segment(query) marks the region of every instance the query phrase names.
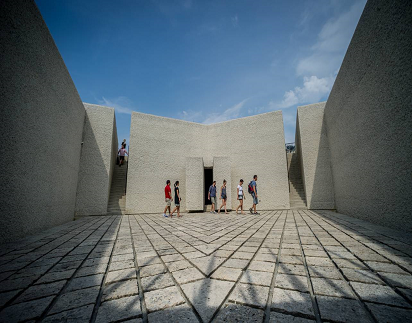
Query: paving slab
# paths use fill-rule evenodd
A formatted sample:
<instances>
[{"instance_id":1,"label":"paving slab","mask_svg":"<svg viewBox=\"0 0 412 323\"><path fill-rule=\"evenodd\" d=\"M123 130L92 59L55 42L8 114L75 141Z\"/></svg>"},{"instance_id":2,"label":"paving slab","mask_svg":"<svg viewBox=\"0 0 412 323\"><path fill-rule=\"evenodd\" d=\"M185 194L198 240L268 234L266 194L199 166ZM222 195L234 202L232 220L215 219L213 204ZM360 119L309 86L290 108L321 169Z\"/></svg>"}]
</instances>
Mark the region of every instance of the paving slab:
<instances>
[{"instance_id":1,"label":"paving slab","mask_svg":"<svg viewBox=\"0 0 412 323\"><path fill-rule=\"evenodd\" d=\"M140 300L139 296L130 296L114 300L112 300L102 303L99 308L97 313L96 322L101 322L103 323L116 321L123 320L136 317L142 315L140 304Z\"/></svg>"},{"instance_id":2,"label":"paving slab","mask_svg":"<svg viewBox=\"0 0 412 323\"><path fill-rule=\"evenodd\" d=\"M389 286L385 286L372 284L367 284L356 282L352 282L351 285L362 300L377 303L382 303L382 304L398 306L402 307L411 308L409 304Z\"/></svg>"},{"instance_id":3,"label":"paving slab","mask_svg":"<svg viewBox=\"0 0 412 323\"><path fill-rule=\"evenodd\" d=\"M145 292L151 290L160 289L174 285L172 278L169 273L164 273L166 274L162 274L141 278L142 287Z\"/></svg>"},{"instance_id":4,"label":"paving slab","mask_svg":"<svg viewBox=\"0 0 412 323\"><path fill-rule=\"evenodd\" d=\"M237 281L237 280L240 276L242 274L242 270L237 268L221 267L219 267L211 276L211 278L230 281Z\"/></svg>"},{"instance_id":5,"label":"paving slab","mask_svg":"<svg viewBox=\"0 0 412 323\"><path fill-rule=\"evenodd\" d=\"M172 274L175 279L179 284L183 284L195 281L201 279L202 279L206 277L197 269L193 267L189 268L187 268L182 270L176 271L175 270Z\"/></svg>"},{"instance_id":6,"label":"paving slab","mask_svg":"<svg viewBox=\"0 0 412 323\"><path fill-rule=\"evenodd\" d=\"M6 307L0 314L0 322L18 322L38 318L54 299L54 296L53 296L43 298L17 304Z\"/></svg>"},{"instance_id":7,"label":"paving slab","mask_svg":"<svg viewBox=\"0 0 412 323\"><path fill-rule=\"evenodd\" d=\"M168 268L170 272L172 272L188 268L192 267L192 264L186 260L182 260L174 262L166 263L166 265Z\"/></svg>"},{"instance_id":8,"label":"paving slab","mask_svg":"<svg viewBox=\"0 0 412 323\"><path fill-rule=\"evenodd\" d=\"M70 310L66 311L56 314L45 317L42 322L50 323L71 322L69 323L84 322L88 322L91 318L93 311L94 305L87 305Z\"/></svg>"},{"instance_id":9,"label":"paving slab","mask_svg":"<svg viewBox=\"0 0 412 323\"><path fill-rule=\"evenodd\" d=\"M229 297L229 301L232 302L247 305L264 309L268 298L269 291L269 287L239 283L238 282Z\"/></svg>"},{"instance_id":10,"label":"paving slab","mask_svg":"<svg viewBox=\"0 0 412 323\"><path fill-rule=\"evenodd\" d=\"M397 308L389 306L378 304L366 303L366 305L372 313L375 318L376 318L378 322L393 323L406 322L410 322L412 317L412 309L407 309Z\"/></svg>"},{"instance_id":11,"label":"paving slab","mask_svg":"<svg viewBox=\"0 0 412 323\"><path fill-rule=\"evenodd\" d=\"M62 280L64 281L60 281L52 283L46 284L36 285L32 286L27 289L13 302L14 304L23 302L35 299L53 295L57 295L67 282L66 280ZM14 292L11 293L15 294ZM1 293L0 296L1 298Z\"/></svg>"},{"instance_id":12,"label":"paving slab","mask_svg":"<svg viewBox=\"0 0 412 323\"><path fill-rule=\"evenodd\" d=\"M312 302L310 294L297 291L275 288L273 292L273 296L272 301L271 308L275 310L285 312L291 314L296 314L296 313L308 316L309 317L314 318L314 312L312 306Z\"/></svg>"},{"instance_id":13,"label":"paving slab","mask_svg":"<svg viewBox=\"0 0 412 323\"><path fill-rule=\"evenodd\" d=\"M362 283L379 284L384 284L384 282L375 274L372 271L368 270L356 269L346 268L342 268L343 273L349 281L362 282Z\"/></svg>"},{"instance_id":14,"label":"paving slab","mask_svg":"<svg viewBox=\"0 0 412 323\"><path fill-rule=\"evenodd\" d=\"M307 277L303 276L296 275L278 274L276 277L275 286L281 288L295 290L303 292L308 292L308 284Z\"/></svg>"},{"instance_id":15,"label":"paving slab","mask_svg":"<svg viewBox=\"0 0 412 323\"><path fill-rule=\"evenodd\" d=\"M128 296L137 295L139 291L138 286L137 279L135 279L131 280L123 281L112 284L105 286L103 293L102 300L103 301L120 298L126 296Z\"/></svg>"},{"instance_id":16,"label":"paving slab","mask_svg":"<svg viewBox=\"0 0 412 323\"><path fill-rule=\"evenodd\" d=\"M245 283L256 285L266 286L270 286L271 284L273 274L268 272L263 272L251 270L247 269L243 274L240 280L240 282Z\"/></svg>"},{"instance_id":17,"label":"paving slab","mask_svg":"<svg viewBox=\"0 0 412 323\"><path fill-rule=\"evenodd\" d=\"M56 302L50 310L48 314L53 314L69 310L77 307L81 307L81 306L95 303L100 289L99 287L92 287L90 288L83 289L65 293L60 295Z\"/></svg>"},{"instance_id":18,"label":"paving slab","mask_svg":"<svg viewBox=\"0 0 412 323\"><path fill-rule=\"evenodd\" d=\"M312 323L317 321L309 319L308 319L285 314L281 313L273 312L270 313L270 318L269 322L272 323Z\"/></svg>"},{"instance_id":19,"label":"paving slab","mask_svg":"<svg viewBox=\"0 0 412 323\"><path fill-rule=\"evenodd\" d=\"M249 262L248 260L236 259L231 258L222 264L222 266L227 267L242 269L243 269L247 266Z\"/></svg>"},{"instance_id":20,"label":"paving slab","mask_svg":"<svg viewBox=\"0 0 412 323\"><path fill-rule=\"evenodd\" d=\"M130 269L126 269L114 271L109 271L107 274L105 283L106 285L112 283L124 280L133 279L137 278L135 268L128 268Z\"/></svg>"},{"instance_id":21,"label":"paving slab","mask_svg":"<svg viewBox=\"0 0 412 323\"><path fill-rule=\"evenodd\" d=\"M190 307L186 304L182 304L174 307L169 308L155 312L149 313L148 317L148 321L151 323L178 322L185 322L189 323L198 321L196 316Z\"/></svg>"},{"instance_id":22,"label":"paving slab","mask_svg":"<svg viewBox=\"0 0 412 323\"><path fill-rule=\"evenodd\" d=\"M219 323L228 322L259 322L259 323L263 321L264 312L263 310L237 304L229 303L225 303L222 307L218 315L213 322Z\"/></svg>"},{"instance_id":23,"label":"paving slab","mask_svg":"<svg viewBox=\"0 0 412 323\"><path fill-rule=\"evenodd\" d=\"M179 291L176 286L172 286L167 288L156 290L144 293L145 300L147 309L150 312L170 307L181 304L185 302Z\"/></svg>"},{"instance_id":24,"label":"paving slab","mask_svg":"<svg viewBox=\"0 0 412 323\"><path fill-rule=\"evenodd\" d=\"M355 298L353 293L347 283L342 280L338 280L321 278L312 278L311 280L314 292L317 295L322 295L338 297Z\"/></svg>"},{"instance_id":25,"label":"paving slab","mask_svg":"<svg viewBox=\"0 0 412 323\"><path fill-rule=\"evenodd\" d=\"M394 286L412 289L412 275L407 275L397 274L391 273L379 272L380 275L391 284Z\"/></svg>"}]
</instances>

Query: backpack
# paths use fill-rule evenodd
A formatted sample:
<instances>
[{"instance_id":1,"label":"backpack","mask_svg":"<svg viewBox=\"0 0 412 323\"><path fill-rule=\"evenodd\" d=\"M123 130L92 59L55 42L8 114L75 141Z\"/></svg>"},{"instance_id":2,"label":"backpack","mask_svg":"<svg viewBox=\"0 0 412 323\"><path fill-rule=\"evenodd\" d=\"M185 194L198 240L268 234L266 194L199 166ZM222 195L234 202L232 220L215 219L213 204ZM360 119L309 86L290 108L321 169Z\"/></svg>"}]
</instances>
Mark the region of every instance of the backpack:
<instances>
[{"instance_id":1,"label":"backpack","mask_svg":"<svg viewBox=\"0 0 412 323\"><path fill-rule=\"evenodd\" d=\"M250 181L248 185L248 193L251 194L255 191L253 191L252 181Z\"/></svg>"}]
</instances>

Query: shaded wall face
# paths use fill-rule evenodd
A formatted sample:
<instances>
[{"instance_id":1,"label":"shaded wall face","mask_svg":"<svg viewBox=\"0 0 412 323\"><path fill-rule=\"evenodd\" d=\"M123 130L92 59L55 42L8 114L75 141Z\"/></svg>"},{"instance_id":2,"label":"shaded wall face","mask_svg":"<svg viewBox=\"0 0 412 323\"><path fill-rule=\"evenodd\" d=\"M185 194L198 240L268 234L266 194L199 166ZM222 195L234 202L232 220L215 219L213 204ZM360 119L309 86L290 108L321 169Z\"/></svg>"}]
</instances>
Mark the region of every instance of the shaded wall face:
<instances>
[{"instance_id":1,"label":"shaded wall face","mask_svg":"<svg viewBox=\"0 0 412 323\"><path fill-rule=\"evenodd\" d=\"M334 209L334 193L330 159L330 152L324 120L324 112L325 102L298 107L296 137L297 152L300 162L308 209Z\"/></svg>"},{"instance_id":2,"label":"shaded wall face","mask_svg":"<svg viewBox=\"0 0 412 323\"><path fill-rule=\"evenodd\" d=\"M117 149L117 139L114 109L96 105L84 104L86 111L86 115L83 132L83 143L81 153L79 176L77 189L76 206L76 215L102 215L107 213L107 208L110 190L111 180Z\"/></svg>"},{"instance_id":3,"label":"shaded wall face","mask_svg":"<svg viewBox=\"0 0 412 323\"><path fill-rule=\"evenodd\" d=\"M238 204L236 197L236 188L240 178L244 178L244 191L249 199L245 201L250 208L252 201L247 192L247 184L256 173L259 177L258 182L259 197L261 201L259 209L288 208L289 204L286 159L284 147L283 122L281 112L273 112L264 115L245 118L208 126L177 120L136 113L132 114L126 207L128 212L143 212L152 213L162 211L165 205L164 198L164 187L167 179L174 181L179 180L182 197L181 210L185 211L187 207L203 205L204 196L203 187L203 171L196 165L199 174L195 176L198 180L197 196L199 201L194 199L194 185L193 181L187 182L187 158L197 157L202 158L204 167L213 167L213 176L217 182L218 196L223 179L228 180L228 207L235 208ZM249 129L253 129L254 137L251 138ZM185 200L186 196L190 197L189 206Z\"/></svg>"},{"instance_id":4,"label":"shaded wall face","mask_svg":"<svg viewBox=\"0 0 412 323\"><path fill-rule=\"evenodd\" d=\"M412 112L411 108L412 96L412 27L412 2L407 0L391 2L383 0L369 0L361 17L328 100L325 109L325 118L331 153L331 161L335 192L336 208L340 212L379 224L403 230L412 231L412 187L411 183L412 165Z\"/></svg>"},{"instance_id":5,"label":"shaded wall face","mask_svg":"<svg viewBox=\"0 0 412 323\"><path fill-rule=\"evenodd\" d=\"M2 158L0 173L1 186L0 203L0 225L2 229L0 235L0 243L16 239L22 236L72 220L74 216L75 203L83 124L85 115L84 108L76 89L54 42L34 2L18 0L5 0L1 2L0 17L0 95L1 99L0 120L0 148Z\"/></svg>"}]
</instances>

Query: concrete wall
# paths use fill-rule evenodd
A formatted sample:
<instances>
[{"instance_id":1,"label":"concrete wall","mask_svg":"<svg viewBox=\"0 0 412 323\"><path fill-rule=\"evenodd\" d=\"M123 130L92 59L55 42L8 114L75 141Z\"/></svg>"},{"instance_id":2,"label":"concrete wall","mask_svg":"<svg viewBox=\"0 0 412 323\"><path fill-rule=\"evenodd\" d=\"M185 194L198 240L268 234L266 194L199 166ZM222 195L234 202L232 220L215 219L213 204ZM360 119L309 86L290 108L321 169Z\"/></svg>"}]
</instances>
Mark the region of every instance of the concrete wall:
<instances>
[{"instance_id":1,"label":"concrete wall","mask_svg":"<svg viewBox=\"0 0 412 323\"><path fill-rule=\"evenodd\" d=\"M196 177L199 187L197 200L195 202L193 188L188 193L191 183L187 183L186 157L195 157L202 158L204 167L214 167L214 176L219 189L224 176L228 182L228 206L233 207L237 206L235 190L241 177L245 180L245 187L255 174L259 175L258 186L260 202L259 209L289 208L287 169L284 145L284 138L282 113L278 111L256 116L239 119L211 125L206 125L161 117L139 113L132 113L126 208L128 212L143 212L150 213L161 212L164 207L164 194L163 189L167 179L174 181L179 180L182 198L194 205L203 204L203 176L203 169ZM183 211L190 210L184 201L181 207ZM251 205L252 201L250 197L246 203Z\"/></svg>"},{"instance_id":2,"label":"concrete wall","mask_svg":"<svg viewBox=\"0 0 412 323\"><path fill-rule=\"evenodd\" d=\"M339 212L350 215L379 224L402 230L412 231L412 187L411 183L412 165L412 58L412 2L408 0L391 1L381 0L369 0L360 19L325 108L325 118L331 155L336 207Z\"/></svg>"},{"instance_id":3,"label":"concrete wall","mask_svg":"<svg viewBox=\"0 0 412 323\"><path fill-rule=\"evenodd\" d=\"M107 208L110 190L113 168L116 161L117 149L117 133L114 109L97 105L85 104L86 115L83 132L83 142L81 154L79 176L77 188L76 207L76 215L103 215L107 213Z\"/></svg>"},{"instance_id":4,"label":"concrete wall","mask_svg":"<svg viewBox=\"0 0 412 323\"><path fill-rule=\"evenodd\" d=\"M33 1L13 0L2 0L0 7L0 94L1 101L0 118L0 150L1 154L0 175L1 186L0 193L0 243L12 240L74 219L74 213L82 134L85 113L83 105L71 78L45 23Z\"/></svg>"},{"instance_id":5,"label":"concrete wall","mask_svg":"<svg viewBox=\"0 0 412 323\"><path fill-rule=\"evenodd\" d=\"M334 209L334 194L329 147L324 120L324 109L326 102L322 102L305 106L298 107L297 116L296 141L297 152L302 171L302 176L307 202L308 209Z\"/></svg>"},{"instance_id":6,"label":"concrete wall","mask_svg":"<svg viewBox=\"0 0 412 323\"><path fill-rule=\"evenodd\" d=\"M186 196L181 196L182 200L181 202L183 210L183 204L187 205L186 206L186 210L191 211L203 211L204 205L204 198L203 200L204 192L204 185L200 185L204 180L204 165L202 157L186 157ZM173 195L174 199L174 191L172 191ZM181 186L179 183L179 188Z\"/></svg>"}]
</instances>

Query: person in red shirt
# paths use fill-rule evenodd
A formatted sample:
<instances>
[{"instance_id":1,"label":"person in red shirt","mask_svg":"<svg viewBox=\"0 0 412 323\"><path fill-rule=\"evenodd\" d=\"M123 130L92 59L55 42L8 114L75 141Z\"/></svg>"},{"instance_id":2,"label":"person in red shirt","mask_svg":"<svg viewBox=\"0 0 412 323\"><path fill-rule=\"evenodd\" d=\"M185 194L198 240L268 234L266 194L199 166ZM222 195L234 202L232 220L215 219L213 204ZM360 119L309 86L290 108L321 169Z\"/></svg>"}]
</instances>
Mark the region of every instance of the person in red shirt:
<instances>
[{"instance_id":1,"label":"person in red shirt","mask_svg":"<svg viewBox=\"0 0 412 323\"><path fill-rule=\"evenodd\" d=\"M163 215L164 217L168 217L168 215L166 213L167 208L169 212L169 216L171 213L171 203L172 199L171 192L171 186L170 188L171 183L170 180L167 180L166 183L165 190L164 188L165 194L165 198L166 206L164 210Z\"/></svg>"}]
</instances>

